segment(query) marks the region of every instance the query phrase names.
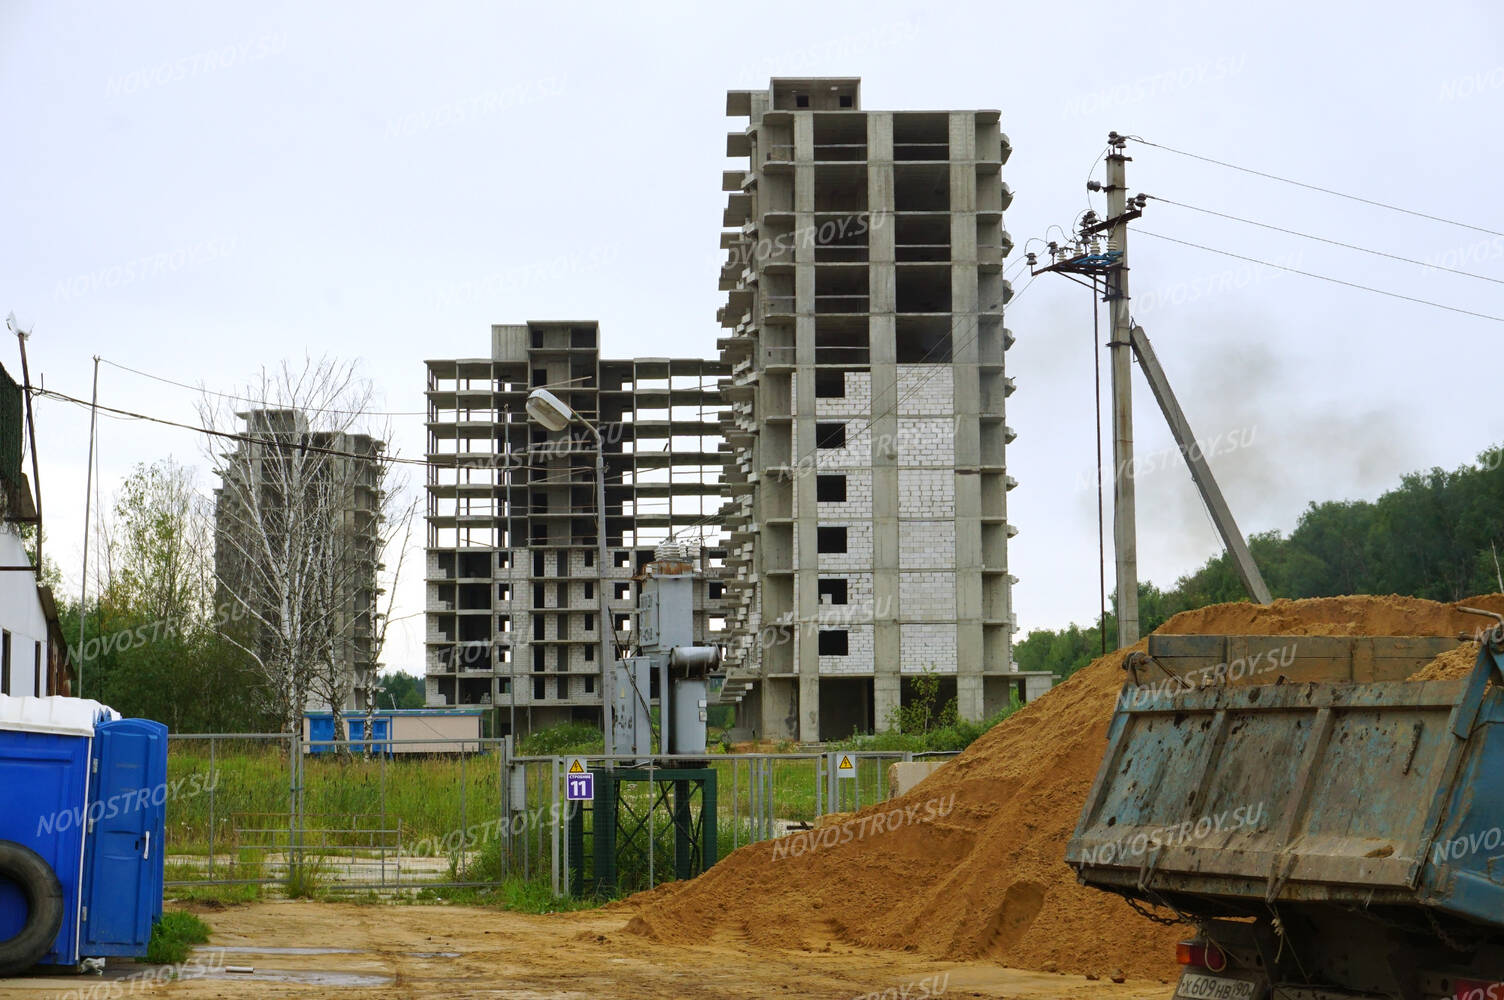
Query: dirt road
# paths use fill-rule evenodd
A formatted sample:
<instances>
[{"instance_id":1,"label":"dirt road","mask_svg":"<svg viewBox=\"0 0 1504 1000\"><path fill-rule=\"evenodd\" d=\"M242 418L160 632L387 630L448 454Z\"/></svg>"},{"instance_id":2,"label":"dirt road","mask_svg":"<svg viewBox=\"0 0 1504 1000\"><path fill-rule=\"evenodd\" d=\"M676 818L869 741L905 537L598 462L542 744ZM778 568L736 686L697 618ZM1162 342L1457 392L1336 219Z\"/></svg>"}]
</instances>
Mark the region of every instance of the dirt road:
<instances>
[{"instance_id":1,"label":"dirt road","mask_svg":"<svg viewBox=\"0 0 1504 1000\"><path fill-rule=\"evenodd\" d=\"M36 977L0 981L0 1000L76 1000L136 997L164 997L187 1000L264 997L310 1000L317 998L566 998L582 1000L653 998L827 998L839 1000L873 994L891 998L944 996L1049 1000L1168 1000L1172 987L1156 982L1109 983L1072 976L1015 971L981 963L962 964L922 960L897 952L864 950L836 944L817 944L805 950L771 951L722 933L692 947L654 943L622 931L631 913L617 910L538 916L464 907L429 905L353 905L288 901L197 911L213 928L213 940L175 983L118 978L146 968L127 964L100 977ZM202 972L204 965L254 967L255 973Z\"/></svg>"}]
</instances>

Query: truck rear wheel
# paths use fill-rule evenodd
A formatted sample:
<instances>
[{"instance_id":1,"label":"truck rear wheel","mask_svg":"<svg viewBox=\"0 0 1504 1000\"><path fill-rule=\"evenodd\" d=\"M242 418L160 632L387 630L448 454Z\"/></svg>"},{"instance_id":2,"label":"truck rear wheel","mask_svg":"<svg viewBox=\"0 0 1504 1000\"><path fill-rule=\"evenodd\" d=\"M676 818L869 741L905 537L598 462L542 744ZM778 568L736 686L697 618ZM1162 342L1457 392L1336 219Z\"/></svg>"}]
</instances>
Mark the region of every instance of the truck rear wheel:
<instances>
[{"instance_id":1,"label":"truck rear wheel","mask_svg":"<svg viewBox=\"0 0 1504 1000\"><path fill-rule=\"evenodd\" d=\"M64 904L61 884L49 864L38 853L23 845L12 841L0 840L0 879L12 881L19 887L28 904L28 915L25 923L15 936L0 942L0 976L11 976L30 968L50 950L62 925Z\"/></svg>"}]
</instances>

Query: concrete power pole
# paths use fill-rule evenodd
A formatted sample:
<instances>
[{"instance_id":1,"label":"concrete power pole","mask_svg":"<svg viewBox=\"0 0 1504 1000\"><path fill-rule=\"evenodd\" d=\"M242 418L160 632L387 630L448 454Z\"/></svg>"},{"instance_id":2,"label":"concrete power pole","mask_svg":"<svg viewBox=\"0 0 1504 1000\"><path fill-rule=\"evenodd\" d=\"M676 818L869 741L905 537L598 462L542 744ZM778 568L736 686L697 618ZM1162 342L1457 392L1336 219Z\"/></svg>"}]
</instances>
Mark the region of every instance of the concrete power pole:
<instances>
[{"instance_id":1,"label":"concrete power pole","mask_svg":"<svg viewBox=\"0 0 1504 1000\"><path fill-rule=\"evenodd\" d=\"M1127 196L1125 138L1114 131L1109 136L1105 186L1089 179L1088 190L1106 192L1108 218L1099 221L1091 210L1083 214L1079 234L1064 246L1050 242L1050 265L1036 269L1035 254L1026 254L1033 274L1050 271L1089 278L1094 296L1101 281L1110 310L1109 337L1113 450L1114 518L1114 547L1116 563L1116 602L1119 649L1135 643L1140 635L1137 570L1131 363L1136 358L1236 569L1252 599L1267 605L1272 598L1144 330L1132 324L1127 247L1127 223L1141 216L1149 195ZM1101 233L1109 234L1105 254L1098 244Z\"/></svg>"},{"instance_id":2,"label":"concrete power pole","mask_svg":"<svg viewBox=\"0 0 1504 1000\"><path fill-rule=\"evenodd\" d=\"M1115 267L1107 271L1106 278L1110 315L1109 344L1114 475L1114 544L1116 560L1116 608L1119 649L1138 641L1140 628L1137 593L1138 580L1136 550L1132 393L1132 336L1127 249L1127 204L1125 139L1113 131L1109 137L1109 150L1106 160L1107 221L1110 225L1108 249L1121 255Z\"/></svg>"}]
</instances>

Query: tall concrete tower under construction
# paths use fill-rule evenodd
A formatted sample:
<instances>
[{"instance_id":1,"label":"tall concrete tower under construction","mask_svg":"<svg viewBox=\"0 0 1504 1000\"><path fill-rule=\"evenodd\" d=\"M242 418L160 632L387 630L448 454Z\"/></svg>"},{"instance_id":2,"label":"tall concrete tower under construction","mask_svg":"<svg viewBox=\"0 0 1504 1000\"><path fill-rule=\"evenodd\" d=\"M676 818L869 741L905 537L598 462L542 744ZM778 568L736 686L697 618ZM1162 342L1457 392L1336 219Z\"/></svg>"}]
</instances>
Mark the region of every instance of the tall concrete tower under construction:
<instances>
[{"instance_id":1,"label":"tall concrete tower under construction","mask_svg":"<svg viewBox=\"0 0 1504 1000\"><path fill-rule=\"evenodd\" d=\"M721 700L736 702L738 731L763 738L830 739L887 725L921 673L940 674L942 702L954 696L962 718L984 718L1036 680L1012 671L1013 615L1009 574L1006 445L1014 435L1003 419L1012 382L1005 374L1004 306L1012 293L1002 268L1012 245L1002 221L1011 196L1001 174L1010 150L996 111L863 111L858 78L774 78L768 90L728 92L727 114L747 124L727 136L727 156L748 159L747 168L724 172L723 250L720 358L732 369L721 390L732 408L723 425L732 454L726 469L731 648Z\"/></svg>"}]
</instances>

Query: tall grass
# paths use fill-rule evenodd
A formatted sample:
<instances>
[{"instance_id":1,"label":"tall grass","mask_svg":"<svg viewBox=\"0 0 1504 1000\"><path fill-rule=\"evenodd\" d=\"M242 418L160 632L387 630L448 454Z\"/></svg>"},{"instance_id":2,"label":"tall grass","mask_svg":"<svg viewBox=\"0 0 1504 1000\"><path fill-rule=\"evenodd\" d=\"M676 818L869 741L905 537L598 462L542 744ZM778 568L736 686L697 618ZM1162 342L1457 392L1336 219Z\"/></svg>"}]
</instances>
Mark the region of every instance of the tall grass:
<instances>
[{"instance_id":1,"label":"tall grass","mask_svg":"<svg viewBox=\"0 0 1504 1000\"><path fill-rule=\"evenodd\" d=\"M436 837L498 815L501 808L498 754L484 753L465 757L389 759L311 755L303 762L305 827L322 833L304 842L356 849L393 842L378 831L398 831L405 845ZM246 844L286 843L291 780L287 748L241 743L216 746L212 774L208 748L203 741L174 742L168 760L169 787L183 778L182 789L204 788L199 793L170 796L167 804L168 850L179 855L208 852L212 819L215 853L233 851ZM252 834L251 830L272 830L276 833Z\"/></svg>"}]
</instances>

